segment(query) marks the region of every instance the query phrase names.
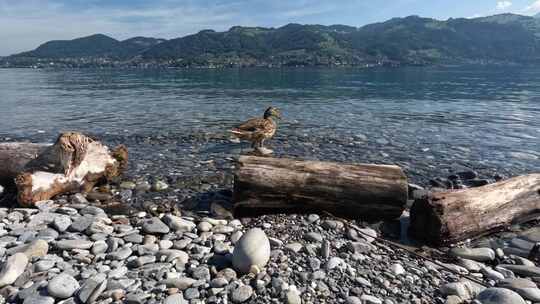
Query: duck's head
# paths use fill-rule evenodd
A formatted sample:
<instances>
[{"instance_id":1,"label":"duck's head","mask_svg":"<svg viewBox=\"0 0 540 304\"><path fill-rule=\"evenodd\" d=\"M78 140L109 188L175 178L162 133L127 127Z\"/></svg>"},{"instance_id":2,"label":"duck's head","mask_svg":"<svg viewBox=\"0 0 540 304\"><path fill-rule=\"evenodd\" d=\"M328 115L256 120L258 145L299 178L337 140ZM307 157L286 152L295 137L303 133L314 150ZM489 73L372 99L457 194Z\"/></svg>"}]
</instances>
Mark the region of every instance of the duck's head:
<instances>
[{"instance_id":1,"label":"duck's head","mask_svg":"<svg viewBox=\"0 0 540 304\"><path fill-rule=\"evenodd\" d=\"M273 117L279 119L281 118L281 114L279 110L277 108L273 107L268 107L264 113L264 118L271 118Z\"/></svg>"}]
</instances>

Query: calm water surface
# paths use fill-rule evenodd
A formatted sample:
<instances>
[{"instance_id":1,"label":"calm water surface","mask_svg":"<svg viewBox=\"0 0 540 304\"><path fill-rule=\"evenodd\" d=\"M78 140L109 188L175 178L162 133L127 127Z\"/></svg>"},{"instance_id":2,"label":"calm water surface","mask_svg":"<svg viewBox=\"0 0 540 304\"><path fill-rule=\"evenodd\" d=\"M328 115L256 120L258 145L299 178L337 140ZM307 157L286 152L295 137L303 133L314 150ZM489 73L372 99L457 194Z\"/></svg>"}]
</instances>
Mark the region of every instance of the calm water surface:
<instances>
[{"instance_id":1,"label":"calm water surface","mask_svg":"<svg viewBox=\"0 0 540 304\"><path fill-rule=\"evenodd\" d=\"M194 134L222 134L240 120L261 114L268 105L280 107L284 115L278 136L272 145L278 149L282 141L294 148L296 139L300 139L298 145L315 145L327 148L328 159L335 159L335 151L345 146L349 154L339 161L377 161L418 167L435 168L440 164L465 163L473 167L487 167L520 173L540 171L540 68L515 68L457 67L451 68L350 69L275 69L181 70L56 70L0 69L0 137L52 140L60 130L76 129L103 136L154 136L159 133L172 138ZM309 149L304 149L302 155L309 156Z\"/></svg>"}]
</instances>

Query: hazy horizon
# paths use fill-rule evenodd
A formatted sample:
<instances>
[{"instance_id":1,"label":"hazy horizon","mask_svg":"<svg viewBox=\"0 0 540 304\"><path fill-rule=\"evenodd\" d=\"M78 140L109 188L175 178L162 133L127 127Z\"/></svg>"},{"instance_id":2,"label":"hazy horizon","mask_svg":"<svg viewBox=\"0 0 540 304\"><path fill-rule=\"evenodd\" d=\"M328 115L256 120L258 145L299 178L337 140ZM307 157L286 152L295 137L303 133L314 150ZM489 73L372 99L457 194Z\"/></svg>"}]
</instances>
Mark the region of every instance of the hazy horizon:
<instances>
[{"instance_id":1,"label":"hazy horizon","mask_svg":"<svg viewBox=\"0 0 540 304\"><path fill-rule=\"evenodd\" d=\"M93 0L84 2L61 0L49 1L27 0L11 3L5 0L0 0L0 40L9 42L0 45L0 57L34 49L43 43L52 40L68 40L100 33L121 40L139 36L171 39L199 32L204 29L223 31L237 25L248 26L279 27L289 23L332 25L341 24L359 27L371 23L384 21L396 17L415 15L443 20L450 18L470 18L505 13L515 13L525 15L533 15L540 12L540 0L527 0L505 1L481 0L471 4L464 0L435 3L425 0L397 0L382 4L359 0L346 0L339 4L318 0L306 0L290 2L280 0L269 3L258 0L248 1L244 0L230 1L219 0L185 1L160 0L149 4L142 0L131 1L125 0L106 1L102 0Z\"/></svg>"}]
</instances>

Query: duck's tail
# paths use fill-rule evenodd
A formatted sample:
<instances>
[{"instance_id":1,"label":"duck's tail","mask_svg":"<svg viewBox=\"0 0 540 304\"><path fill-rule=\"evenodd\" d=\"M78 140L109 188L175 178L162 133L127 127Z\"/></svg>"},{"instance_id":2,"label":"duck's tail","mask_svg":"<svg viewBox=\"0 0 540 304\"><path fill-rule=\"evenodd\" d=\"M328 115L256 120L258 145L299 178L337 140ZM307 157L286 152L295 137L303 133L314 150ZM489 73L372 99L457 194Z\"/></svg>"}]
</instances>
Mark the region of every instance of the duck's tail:
<instances>
[{"instance_id":1,"label":"duck's tail","mask_svg":"<svg viewBox=\"0 0 540 304\"><path fill-rule=\"evenodd\" d=\"M250 139L252 134L252 132L251 131L247 131L236 128L234 128L230 131L233 136L234 136L241 139Z\"/></svg>"}]
</instances>

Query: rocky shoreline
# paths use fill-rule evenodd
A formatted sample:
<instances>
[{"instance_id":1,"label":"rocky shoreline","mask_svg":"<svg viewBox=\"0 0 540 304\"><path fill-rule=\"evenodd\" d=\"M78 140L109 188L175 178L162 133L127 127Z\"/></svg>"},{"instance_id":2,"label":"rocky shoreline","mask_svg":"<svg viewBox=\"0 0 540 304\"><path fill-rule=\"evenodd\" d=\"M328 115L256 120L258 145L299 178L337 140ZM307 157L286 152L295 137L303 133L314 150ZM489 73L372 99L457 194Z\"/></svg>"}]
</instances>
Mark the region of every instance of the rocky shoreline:
<instances>
[{"instance_id":1,"label":"rocky shoreline","mask_svg":"<svg viewBox=\"0 0 540 304\"><path fill-rule=\"evenodd\" d=\"M171 136L139 137L104 136L111 145L126 143L130 148L130 166L125 177L96 188L86 195L74 194L39 203L36 209L0 208L0 260L4 263L0 270L0 294L5 303L340 303L540 303L540 291L537 287L540 268L526 257L535 243L540 241L540 229L530 225L509 227L509 231L461 245L465 249L451 248L432 249L414 244L411 248L435 260L431 261L381 241L375 237L411 245L406 235L407 213L398 221L383 223L351 222L314 214L298 215L268 215L255 218L234 219L230 211L233 159L242 151L241 147L230 149L228 138L203 135L171 140ZM422 187L437 188L474 187L516 174L519 170L472 169L462 164L448 163L436 169L432 166L418 167L415 161L399 159L394 162L405 168L411 177L411 191L425 191ZM279 137L275 146L276 154L348 162L383 162L390 157L384 153L354 154L364 139L359 138L350 145L335 139L331 145L294 137L295 145ZM0 199L8 204L10 193L5 193ZM362 234L352 228L351 223L362 228ZM464 275L474 278L479 284L467 280ZM431 179L426 176L442 176Z\"/></svg>"},{"instance_id":2,"label":"rocky shoreline","mask_svg":"<svg viewBox=\"0 0 540 304\"><path fill-rule=\"evenodd\" d=\"M540 272L535 263L525 258L534 244L540 240L539 228L512 227L515 231L467 244L468 248L452 248L435 263L379 241L376 237L392 238L392 230L382 223L357 223L363 229L359 232L350 227L351 223L313 214L305 215L268 215L256 218L233 219L229 211L215 201L209 211L171 210L163 212L157 209L116 214L111 207L100 203L99 199L106 199L107 193L93 192L86 196L79 194L37 203L37 209L0 209L0 254L4 262L0 274L0 294L6 303L297 303L533 303L540 302L540 290L536 286ZM156 195L169 189L166 183L157 181L154 185L124 181L108 190L118 195L127 190L143 191ZM483 286L465 279L465 274L483 282Z\"/></svg>"}]
</instances>

